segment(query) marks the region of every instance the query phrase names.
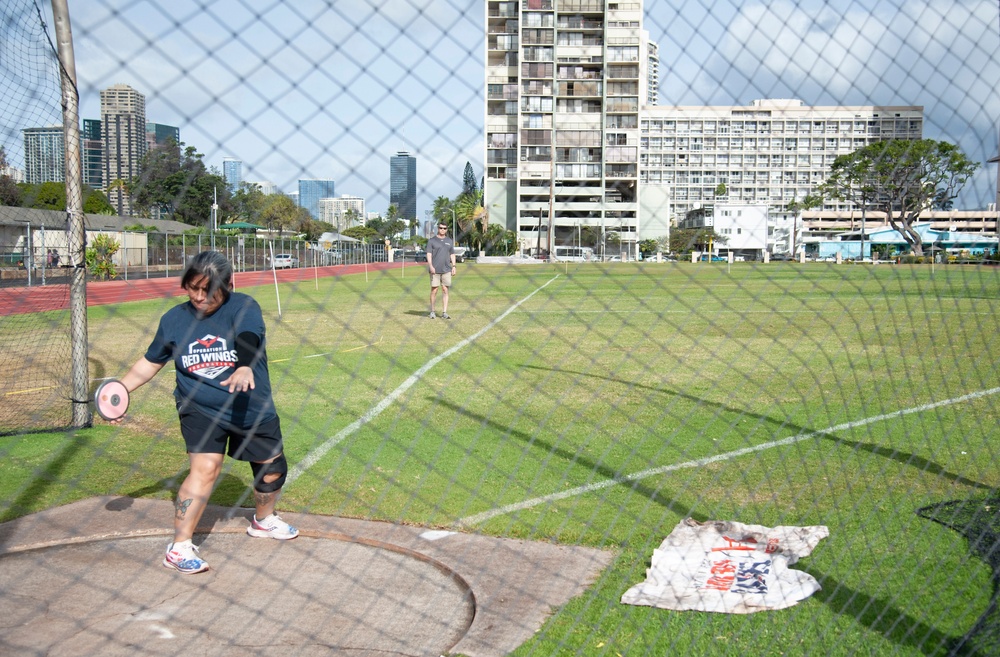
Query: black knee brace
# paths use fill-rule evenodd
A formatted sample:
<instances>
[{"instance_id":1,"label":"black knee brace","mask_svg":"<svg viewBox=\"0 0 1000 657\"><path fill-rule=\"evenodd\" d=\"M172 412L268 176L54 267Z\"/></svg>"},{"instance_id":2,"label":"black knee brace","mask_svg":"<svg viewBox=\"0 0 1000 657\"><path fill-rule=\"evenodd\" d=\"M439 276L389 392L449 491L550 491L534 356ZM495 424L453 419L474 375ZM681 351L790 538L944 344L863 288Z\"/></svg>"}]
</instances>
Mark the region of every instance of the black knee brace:
<instances>
[{"instance_id":1,"label":"black knee brace","mask_svg":"<svg viewBox=\"0 0 1000 657\"><path fill-rule=\"evenodd\" d=\"M287 461L283 454L270 463L250 463L253 474L254 480L253 486L256 491L262 493L273 493L279 491L286 481L288 469ZM279 477L271 482L264 482L264 475L278 473Z\"/></svg>"}]
</instances>

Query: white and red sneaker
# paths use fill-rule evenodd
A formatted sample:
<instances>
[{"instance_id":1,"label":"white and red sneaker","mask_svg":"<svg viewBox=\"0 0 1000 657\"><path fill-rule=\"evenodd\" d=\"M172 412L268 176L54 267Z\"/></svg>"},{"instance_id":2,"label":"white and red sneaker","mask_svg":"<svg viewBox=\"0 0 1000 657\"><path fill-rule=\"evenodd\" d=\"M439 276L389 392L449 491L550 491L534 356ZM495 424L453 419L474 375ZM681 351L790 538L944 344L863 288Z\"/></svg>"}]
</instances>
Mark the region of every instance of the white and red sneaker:
<instances>
[{"instance_id":1,"label":"white and red sneaker","mask_svg":"<svg viewBox=\"0 0 1000 657\"><path fill-rule=\"evenodd\" d=\"M177 543L173 543L169 546L163 561L163 566L174 569L184 574L193 574L205 571L209 569L209 565L198 556L198 549L190 540Z\"/></svg>"},{"instance_id":2,"label":"white and red sneaker","mask_svg":"<svg viewBox=\"0 0 1000 657\"><path fill-rule=\"evenodd\" d=\"M299 532L296 528L283 521L278 515L273 513L262 520L257 520L255 513L252 518L251 525L246 529L249 536L261 538L272 538L280 540L286 540L293 539L298 536Z\"/></svg>"}]
</instances>

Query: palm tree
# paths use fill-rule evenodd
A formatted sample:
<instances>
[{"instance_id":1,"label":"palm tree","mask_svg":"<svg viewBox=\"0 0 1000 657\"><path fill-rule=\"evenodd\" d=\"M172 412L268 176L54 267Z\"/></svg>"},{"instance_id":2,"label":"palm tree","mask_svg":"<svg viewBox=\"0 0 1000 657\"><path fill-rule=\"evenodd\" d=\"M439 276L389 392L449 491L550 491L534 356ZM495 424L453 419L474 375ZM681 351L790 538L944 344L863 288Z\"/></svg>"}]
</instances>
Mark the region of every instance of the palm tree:
<instances>
[{"instance_id":1,"label":"palm tree","mask_svg":"<svg viewBox=\"0 0 1000 657\"><path fill-rule=\"evenodd\" d=\"M452 200L444 196L440 196L435 199L432 214L433 217L436 222L445 222L450 224L452 220L452 216L451 213L453 205Z\"/></svg>"},{"instance_id":2,"label":"palm tree","mask_svg":"<svg viewBox=\"0 0 1000 657\"><path fill-rule=\"evenodd\" d=\"M454 205L455 219L458 224L459 231L459 235L463 237L469 236L476 231L476 223L486 217L485 210L481 205L479 201L479 194L474 195L461 195L456 201Z\"/></svg>"},{"instance_id":3,"label":"palm tree","mask_svg":"<svg viewBox=\"0 0 1000 657\"><path fill-rule=\"evenodd\" d=\"M118 216L122 216L123 206L123 195L127 195L129 186L125 180L118 178L111 181L107 187L109 195L114 199L114 192L118 192L115 204L114 205L117 212Z\"/></svg>"},{"instance_id":4,"label":"palm tree","mask_svg":"<svg viewBox=\"0 0 1000 657\"><path fill-rule=\"evenodd\" d=\"M361 224L361 219L360 214L356 208L350 208L345 211L344 215L347 225L345 228L350 228ZM340 226L337 227L338 232L342 232Z\"/></svg>"}]
</instances>

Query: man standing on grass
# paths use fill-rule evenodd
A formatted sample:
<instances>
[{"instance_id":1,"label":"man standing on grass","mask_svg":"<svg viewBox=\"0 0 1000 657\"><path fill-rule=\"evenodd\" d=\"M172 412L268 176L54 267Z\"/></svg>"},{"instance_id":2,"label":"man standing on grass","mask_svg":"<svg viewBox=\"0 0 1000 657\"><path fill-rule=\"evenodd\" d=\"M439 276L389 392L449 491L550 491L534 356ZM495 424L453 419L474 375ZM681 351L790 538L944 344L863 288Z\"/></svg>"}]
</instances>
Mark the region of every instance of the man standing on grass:
<instances>
[{"instance_id":1,"label":"man standing on grass","mask_svg":"<svg viewBox=\"0 0 1000 657\"><path fill-rule=\"evenodd\" d=\"M436 318L435 307L438 288L442 288L443 299L442 318L451 319L448 314L449 288L452 282L452 276L456 273L454 241L447 235L448 225L439 223L437 227L437 234L429 239L426 247L428 267L431 280L430 303L430 310L429 317L432 319Z\"/></svg>"}]
</instances>

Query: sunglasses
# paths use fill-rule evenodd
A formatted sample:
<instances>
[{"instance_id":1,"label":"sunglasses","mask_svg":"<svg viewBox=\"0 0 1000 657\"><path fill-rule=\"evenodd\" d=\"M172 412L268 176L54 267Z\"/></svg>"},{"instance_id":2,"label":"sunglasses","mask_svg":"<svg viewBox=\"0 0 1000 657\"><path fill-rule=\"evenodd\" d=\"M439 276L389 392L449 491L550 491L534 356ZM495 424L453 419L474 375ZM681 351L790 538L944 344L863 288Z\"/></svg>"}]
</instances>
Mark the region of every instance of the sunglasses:
<instances>
[{"instance_id":1,"label":"sunglasses","mask_svg":"<svg viewBox=\"0 0 1000 657\"><path fill-rule=\"evenodd\" d=\"M447 230L448 228L448 226L438 226L438 229L441 230Z\"/></svg>"}]
</instances>

